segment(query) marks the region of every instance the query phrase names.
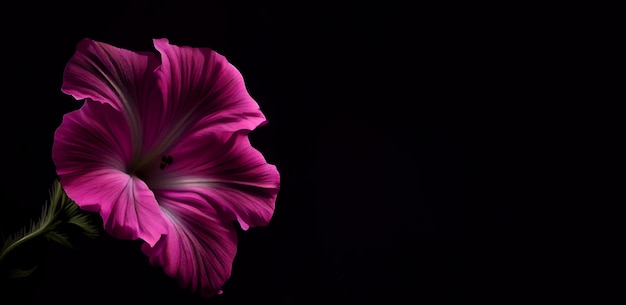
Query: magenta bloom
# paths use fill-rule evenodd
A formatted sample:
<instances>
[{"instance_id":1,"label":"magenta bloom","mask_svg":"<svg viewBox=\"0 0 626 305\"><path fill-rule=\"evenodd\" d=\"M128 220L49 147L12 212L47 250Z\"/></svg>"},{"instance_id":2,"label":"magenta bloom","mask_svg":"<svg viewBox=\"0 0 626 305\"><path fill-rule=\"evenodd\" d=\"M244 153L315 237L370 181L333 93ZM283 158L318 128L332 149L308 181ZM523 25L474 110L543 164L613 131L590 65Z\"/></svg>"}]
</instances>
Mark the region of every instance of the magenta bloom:
<instances>
[{"instance_id":1,"label":"magenta bloom","mask_svg":"<svg viewBox=\"0 0 626 305\"><path fill-rule=\"evenodd\" d=\"M78 44L77 51L66 66L62 91L85 103L80 109L66 114L55 133L52 155L61 184L69 197L85 210L100 212L106 232L117 238L129 240L141 239L145 242L142 249L153 265L162 267L166 274L176 279L182 287L209 297L221 291L221 287L230 276L237 247L236 221L245 230L252 226L266 226L272 217L280 180L276 166L267 163L262 154L250 145L248 133L267 122L257 103L249 94L239 71L221 55L212 50L171 45L167 39L154 39L153 43L158 53L130 51L85 38Z\"/></svg>"}]
</instances>

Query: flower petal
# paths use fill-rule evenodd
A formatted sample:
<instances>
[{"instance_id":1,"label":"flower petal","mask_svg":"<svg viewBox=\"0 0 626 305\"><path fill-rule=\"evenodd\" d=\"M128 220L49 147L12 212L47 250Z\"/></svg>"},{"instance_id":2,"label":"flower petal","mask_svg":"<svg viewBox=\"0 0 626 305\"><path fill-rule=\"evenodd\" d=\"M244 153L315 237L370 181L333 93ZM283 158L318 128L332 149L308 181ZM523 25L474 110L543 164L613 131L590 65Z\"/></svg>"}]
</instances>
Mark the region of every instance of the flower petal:
<instances>
[{"instance_id":1,"label":"flower petal","mask_svg":"<svg viewBox=\"0 0 626 305\"><path fill-rule=\"evenodd\" d=\"M129 128L122 113L113 109L110 105L87 100L80 109L68 113L63 116L62 122L55 132L52 150L52 157L59 175L64 176L82 175L99 168L108 168L123 171L129 163L132 149L129 134Z\"/></svg>"},{"instance_id":2,"label":"flower petal","mask_svg":"<svg viewBox=\"0 0 626 305\"><path fill-rule=\"evenodd\" d=\"M237 249L237 234L232 222L223 220L211 206L205 204L204 200L196 194L183 190L158 192L157 198L169 220L169 232L153 248L146 244L141 249L149 257L151 264L162 267L167 275L176 279L180 286L193 292L198 292L201 296L210 297L220 292L223 285L230 276L234 259Z\"/></svg>"},{"instance_id":3,"label":"flower petal","mask_svg":"<svg viewBox=\"0 0 626 305\"><path fill-rule=\"evenodd\" d=\"M62 91L73 96L78 100L88 98L109 104L119 111L125 109L125 104L136 102L144 96L146 91L150 91L155 85L153 75L160 62L156 54L148 52L136 52L123 49L104 43L88 39L84 39L78 43L76 52L66 65L63 78Z\"/></svg>"},{"instance_id":4,"label":"flower petal","mask_svg":"<svg viewBox=\"0 0 626 305\"><path fill-rule=\"evenodd\" d=\"M71 95L78 100L90 99L109 104L115 109L124 112L135 138L141 140L141 126L139 114L140 108L152 107L154 111L158 111L161 98L159 91L154 89L158 86L154 70L161 64L155 53L147 52L137 52L131 51L88 39L83 39L77 46L76 52L66 65L63 77L62 92Z\"/></svg>"},{"instance_id":5,"label":"flower petal","mask_svg":"<svg viewBox=\"0 0 626 305\"><path fill-rule=\"evenodd\" d=\"M125 168L130 161L131 149L128 127L122 113L113 109L110 105L87 100L80 109L66 114L60 126L56 129L52 151L52 156L61 183L68 196L84 209L99 212L103 219L106 231L115 237L123 239L135 239L140 238L152 245L167 231L164 221L164 217L151 190L139 179L126 173Z\"/></svg>"},{"instance_id":6,"label":"flower petal","mask_svg":"<svg viewBox=\"0 0 626 305\"><path fill-rule=\"evenodd\" d=\"M263 226L268 224L274 212L275 202L280 185L280 177L276 167L268 163L260 152L251 146L249 139L243 131L229 137L224 133L198 133L183 140L168 153L174 162L162 170L152 173L148 183L155 190L166 190L183 188L201 195L206 201L220 211L225 211L232 220L238 219L243 229L253 226Z\"/></svg>"},{"instance_id":7,"label":"flower petal","mask_svg":"<svg viewBox=\"0 0 626 305\"><path fill-rule=\"evenodd\" d=\"M208 48L201 48L181 47L169 44L167 39L153 39L156 50L160 51L162 64L157 71L160 86L165 105L165 113L167 117L160 123L165 124L162 128L171 129L180 134L177 138L190 127L198 125L216 130L234 131L241 130L252 130L267 121L257 103L249 94L245 86L243 78L239 71L227 61L225 57Z\"/></svg>"}]
</instances>

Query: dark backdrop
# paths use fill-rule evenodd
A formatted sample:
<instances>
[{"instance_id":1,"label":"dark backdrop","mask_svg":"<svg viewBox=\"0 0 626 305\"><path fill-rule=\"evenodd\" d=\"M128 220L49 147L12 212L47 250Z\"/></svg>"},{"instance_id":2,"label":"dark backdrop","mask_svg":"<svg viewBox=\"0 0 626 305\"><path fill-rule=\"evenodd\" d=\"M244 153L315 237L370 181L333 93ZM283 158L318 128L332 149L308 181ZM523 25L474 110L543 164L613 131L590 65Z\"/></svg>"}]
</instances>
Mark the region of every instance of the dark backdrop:
<instances>
[{"instance_id":1,"label":"dark backdrop","mask_svg":"<svg viewBox=\"0 0 626 305\"><path fill-rule=\"evenodd\" d=\"M583 141L602 142L590 129L598 119L588 108L590 100L597 101L600 93L587 83L585 70L599 63L586 57L583 48L604 41L587 27L595 13L569 14L571 6L532 5L526 1L421 1L414 3L351 1L270 1L262 4L237 1L179 1L119 1L70 4L54 1L37 4L24 1L2 4L2 61L4 117L2 121L2 201L0 216L3 232L14 231L38 215L55 175L50 155L54 131L65 113L81 106L60 91L63 69L80 39L90 38L128 49L151 51L151 38L167 37L173 44L212 48L224 55L242 72L252 96L259 102L270 123L251 133L251 141L280 170L282 183L272 224L242 232L232 274L221 295L207 302L178 289L175 283L149 264L135 243L110 239L105 234L94 241L76 237L74 251L42 240L23 247L17 259L23 266L40 265L30 278L3 283L3 294L16 297L1 304L98 304L152 302L189 304L520 304L598 297L587 285L597 281L582 275L595 270L577 256L584 247L562 248L593 237L584 234L586 219L569 219L575 200L594 198L598 194L574 184L584 171L600 164L586 166Z\"/></svg>"}]
</instances>

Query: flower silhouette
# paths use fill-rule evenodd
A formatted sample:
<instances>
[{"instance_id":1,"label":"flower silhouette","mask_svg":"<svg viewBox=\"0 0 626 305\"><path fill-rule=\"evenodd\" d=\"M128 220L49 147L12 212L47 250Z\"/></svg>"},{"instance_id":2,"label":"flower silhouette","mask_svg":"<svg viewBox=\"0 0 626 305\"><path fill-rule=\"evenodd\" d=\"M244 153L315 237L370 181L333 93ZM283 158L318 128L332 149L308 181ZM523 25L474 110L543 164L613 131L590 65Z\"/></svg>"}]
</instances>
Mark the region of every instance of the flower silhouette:
<instances>
[{"instance_id":1,"label":"flower silhouette","mask_svg":"<svg viewBox=\"0 0 626 305\"><path fill-rule=\"evenodd\" d=\"M83 209L101 214L105 231L115 238L143 241L142 249L153 265L161 267L183 287L206 297L216 295L230 275L237 248L237 221L244 231L250 227L268 225L273 214L280 183L279 173L249 141L249 132L268 122L256 101L249 95L240 72L221 55L211 49L172 45L165 38L152 40L157 52L136 52L89 39L82 40L65 68L62 91L84 102L79 109L66 114L54 135L52 156L63 190Z\"/></svg>"}]
</instances>

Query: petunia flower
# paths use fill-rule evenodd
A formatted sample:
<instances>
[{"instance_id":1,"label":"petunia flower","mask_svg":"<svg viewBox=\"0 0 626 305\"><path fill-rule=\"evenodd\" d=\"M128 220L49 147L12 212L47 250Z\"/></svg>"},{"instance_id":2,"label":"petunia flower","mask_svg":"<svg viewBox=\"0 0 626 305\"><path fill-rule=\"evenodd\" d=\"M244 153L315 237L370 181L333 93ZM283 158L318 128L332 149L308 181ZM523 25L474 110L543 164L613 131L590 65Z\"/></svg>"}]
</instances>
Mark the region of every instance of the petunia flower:
<instances>
[{"instance_id":1,"label":"petunia flower","mask_svg":"<svg viewBox=\"0 0 626 305\"><path fill-rule=\"evenodd\" d=\"M214 296L229 278L237 248L237 222L245 231L250 227L268 225L272 217L280 184L279 173L249 141L249 132L268 122L259 106L246 89L242 75L225 57L210 49L173 45L166 39L153 39L157 52L137 52L84 38L64 70L62 91L83 102L80 109L67 113L55 133L52 154L61 185L69 197L84 210L98 212L102 218L105 230L113 237L126 240L143 240L142 250L153 265L160 267L183 287L206 297Z\"/></svg>"}]
</instances>

